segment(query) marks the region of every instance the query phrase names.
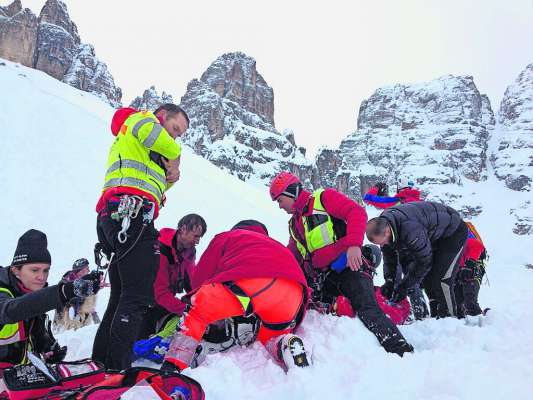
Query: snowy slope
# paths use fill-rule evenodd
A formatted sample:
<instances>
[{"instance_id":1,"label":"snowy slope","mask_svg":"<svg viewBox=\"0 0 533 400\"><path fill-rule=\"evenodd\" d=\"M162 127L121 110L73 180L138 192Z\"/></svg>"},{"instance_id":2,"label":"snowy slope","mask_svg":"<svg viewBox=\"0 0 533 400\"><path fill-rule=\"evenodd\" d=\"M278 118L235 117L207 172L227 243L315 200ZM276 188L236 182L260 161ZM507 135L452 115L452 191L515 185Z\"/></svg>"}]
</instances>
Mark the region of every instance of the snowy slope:
<instances>
[{"instance_id":1,"label":"snowy slope","mask_svg":"<svg viewBox=\"0 0 533 400\"><path fill-rule=\"evenodd\" d=\"M489 286L482 286L480 305L493 308L492 319L484 328L466 327L463 322L451 319L424 321L400 328L416 349L416 353L402 358L386 354L358 320L309 313L301 332L307 346L313 353L314 367L285 374L268 358L265 350L257 344L251 349L234 349L230 353L211 356L204 365L187 373L201 382L210 400L235 399L424 399L441 400L464 399L529 399L533 390L533 289L533 269L526 269L525 264L533 264L530 239L510 234L513 222L502 206L505 200L507 211L514 201L519 204L532 194L511 192L490 173L486 182L465 184L462 188L447 184L431 195L443 200L459 193L462 201L469 196L484 209L475 221L490 251ZM43 73L0 60L0 127L2 134L0 186L3 194L0 264L10 264L17 238L30 227L44 230L48 235L53 261L51 282L55 282L75 259L84 255L91 259L93 245L96 238L94 206L102 183L106 154L112 138L107 127L113 110L96 97L61 83ZM203 250L213 234L230 227L239 219L256 218L266 223L274 237L284 242L286 238L286 216L270 202L266 190L256 189L218 169L186 148L183 157L182 180L169 192L168 205L162 211L156 226L174 226L181 216L189 212L198 212L207 219L208 231L199 248ZM92 326L58 336L61 342L69 345L68 359L89 356L96 327ZM109 292L105 288L99 297L99 307L102 312Z\"/></svg>"}]
</instances>

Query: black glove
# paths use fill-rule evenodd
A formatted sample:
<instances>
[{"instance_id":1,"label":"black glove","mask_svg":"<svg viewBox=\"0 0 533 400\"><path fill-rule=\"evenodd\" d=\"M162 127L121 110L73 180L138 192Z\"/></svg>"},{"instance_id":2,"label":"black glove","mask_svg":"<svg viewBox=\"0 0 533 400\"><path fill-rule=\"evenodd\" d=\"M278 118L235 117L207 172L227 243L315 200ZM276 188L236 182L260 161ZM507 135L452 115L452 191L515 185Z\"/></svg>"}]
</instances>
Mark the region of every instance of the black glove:
<instances>
[{"instance_id":1,"label":"black glove","mask_svg":"<svg viewBox=\"0 0 533 400\"><path fill-rule=\"evenodd\" d=\"M71 282L65 282L61 288L61 292L64 298L65 303L75 298L79 298L83 299L89 296L96 294L100 288L100 284L102 273L100 272L94 271L86 275Z\"/></svg>"},{"instance_id":2,"label":"black glove","mask_svg":"<svg viewBox=\"0 0 533 400\"><path fill-rule=\"evenodd\" d=\"M384 297L388 300L390 300L392 296L394 289L394 281L391 279L387 279L383 285L381 287L381 292Z\"/></svg>"},{"instance_id":3,"label":"black glove","mask_svg":"<svg viewBox=\"0 0 533 400\"><path fill-rule=\"evenodd\" d=\"M386 196L388 191L388 187L386 183L384 182L377 182L375 185L378 190L377 195L380 196Z\"/></svg>"},{"instance_id":4,"label":"black glove","mask_svg":"<svg viewBox=\"0 0 533 400\"><path fill-rule=\"evenodd\" d=\"M55 364L60 362L63 361L67 353L67 346L61 346L56 342L54 346L53 346L51 350L51 354L47 356L46 360L48 363L52 363Z\"/></svg>"},{"instance_id":5,"label":"black glove","mask_svg":"<svg viewBox=\"0 0 533 400\"><path fill-rule=\"evenodd\" d=\"M395 289L394 289L391 300L394 303L398 303L400 302L407 297L408 290L410 287L410 280L408 275L406 275Z\"/></svg>"}]
</instances>

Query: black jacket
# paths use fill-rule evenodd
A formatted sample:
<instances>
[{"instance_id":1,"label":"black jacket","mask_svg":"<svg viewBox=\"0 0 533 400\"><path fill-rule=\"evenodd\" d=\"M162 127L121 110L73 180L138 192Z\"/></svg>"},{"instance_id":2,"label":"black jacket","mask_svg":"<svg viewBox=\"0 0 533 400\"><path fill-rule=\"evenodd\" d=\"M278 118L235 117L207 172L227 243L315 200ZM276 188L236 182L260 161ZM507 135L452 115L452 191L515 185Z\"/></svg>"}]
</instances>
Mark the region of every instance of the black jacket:
<instances>
[{"instance_id":1,"label":"black jacket","mask_svg":"<svg viewBox=\"0 0 533 400\"><path fill-rule=\"evenodd\" d=\"M395 270L398 262L396 251L398 252L400 260L412 258L414 263L408 274L411 281L410 285L419 284L432 267L433 261L433 252L438 240L451 236L458 229L462 222L460 215L452 208L439 203L429 202L412 202L392 207L384 211L380 216L386 219L391 227L393 236L392 242L382 247L385 269Z\"/></svg>"},{"instance_id":2,"label":"black jacket","mask_svg":"<svg viewBox=\"0 0 533 400\"><path fill-rule=\"evenodd\" d=\"M31 344L32 351L36 353L44 353L50 351L57 342L50 331L46 312L63 306L58 285L47 287L37 291L25 294L20 290L17 280L8 267L0 267L0 286L9 290L15 297L10 296L4 292L0 292L0 329L7 324L23 321L26 335ZM15 343L0 346L0 363L18 364L24 360L26 349L26 340Z\"/></svg>"}]
</instances>

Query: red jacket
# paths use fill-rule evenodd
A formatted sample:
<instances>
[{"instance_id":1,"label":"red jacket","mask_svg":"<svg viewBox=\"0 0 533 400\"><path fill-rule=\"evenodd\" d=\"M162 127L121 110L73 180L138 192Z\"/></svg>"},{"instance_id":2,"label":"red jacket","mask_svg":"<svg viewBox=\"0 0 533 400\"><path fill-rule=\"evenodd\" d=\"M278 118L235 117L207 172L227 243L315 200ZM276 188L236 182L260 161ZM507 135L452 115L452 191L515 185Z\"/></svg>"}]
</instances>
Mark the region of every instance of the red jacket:
<instances>
[{"instance_id":1,"label":"red jacket","mask_svg":"<svg viewBox=\"0 0 533 400\"><path fill-rule=\"evenodd\" d=\"M186 249L178 253L174 245L174 239L176 230L169 228L163 228L160 232L159 240L161 249L159 269L154 284L154 293L156 302L168 311L175 314L181 315L185 308L186 304L174 296L183 291L187 292L191 289L190 284L190 278L195 265L195 249Z\"/></svg>"},{"instance_id":2,"label":"red jacket","mask_svg":"<svg viewBox=\"0 0 533 400\"><path fill-rule=\"evenodd\" d=\"M347 227L346 231L346 235L333 244L324 247L313 252L312 257L313 266L322 269L326 269L336 259L351 246L356 246L361 247L363 243L367 219L367 215L364 208L343 194L333 189L325 189L321 196L321 201L327 213L331 216L346 222ZM302 218L305 208L310 201L311 193L305 190L300 193L293 206L293 216L291 219L291 224L296 230L299 237L305 240L304 228ZM294 239L291 236L288 247L297 258L301 260L301 255L297 249ZM307 215L312 213L312 204L309 204Z\"/></svg>"},{"instance_id":3,"label":"red jacket","mask_svg":"<svg viewBox=\"0 0 533 400\"><path fill-rule=\"evenodd\" d=\"M296 281L307 288L306 280L298 264L289 250L280 243L264 234L246 229L237 229L217 234L202 255L194 271L191 282L193 290L210 283L218 283L235 281L239 279L264 277L269 278L284 278Z\"/></svg>"}]
</instances>

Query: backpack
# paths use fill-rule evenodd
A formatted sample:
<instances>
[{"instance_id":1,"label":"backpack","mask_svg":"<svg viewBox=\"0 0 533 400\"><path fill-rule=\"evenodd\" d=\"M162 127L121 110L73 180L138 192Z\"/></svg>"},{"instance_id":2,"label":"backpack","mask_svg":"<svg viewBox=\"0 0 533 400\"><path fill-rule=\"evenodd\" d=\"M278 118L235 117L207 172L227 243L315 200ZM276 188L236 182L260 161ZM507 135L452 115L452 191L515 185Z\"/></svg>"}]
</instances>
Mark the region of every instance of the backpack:
<instances>
[{"instance_id":1,"label":"backpack","mask_svg":"<svg viewBox=\"0 0 533 400\"><path fill-rule=\"evenodd\" d=\"M156 369L145 367L133 367L124 371L110 375L103 381L86 390L72 399L79 400L94 400L125 399L132 399L141 398L148 399L159 398L163 400L205 400L205 394L201 386L198 382L191 378L176 372L166 372Z\"/></svg>"},{"instance_id":2,"label":"backpack","mask_svg":"<svg viewBox=\"0 0 533 400\"><path fill-rule=\"evenodd\" d=\"M131 107L123 107L116 110L112 118L111 125L111 131L113 136L117 136L121 129L121 128L128 117L132 114L139 111Z\"/></svg>"},{"instance_id":3,"label":"backpack","mask_svg":"<svg viewBox=\"0 0 533 400\"><path fill-rule=\"evenodd\" d=\"M465 221L466 224L471 234L484 245L483 241L482 241L481 237L475 227L472 222L468 221Z\"/></svg>"}]
</instances>

